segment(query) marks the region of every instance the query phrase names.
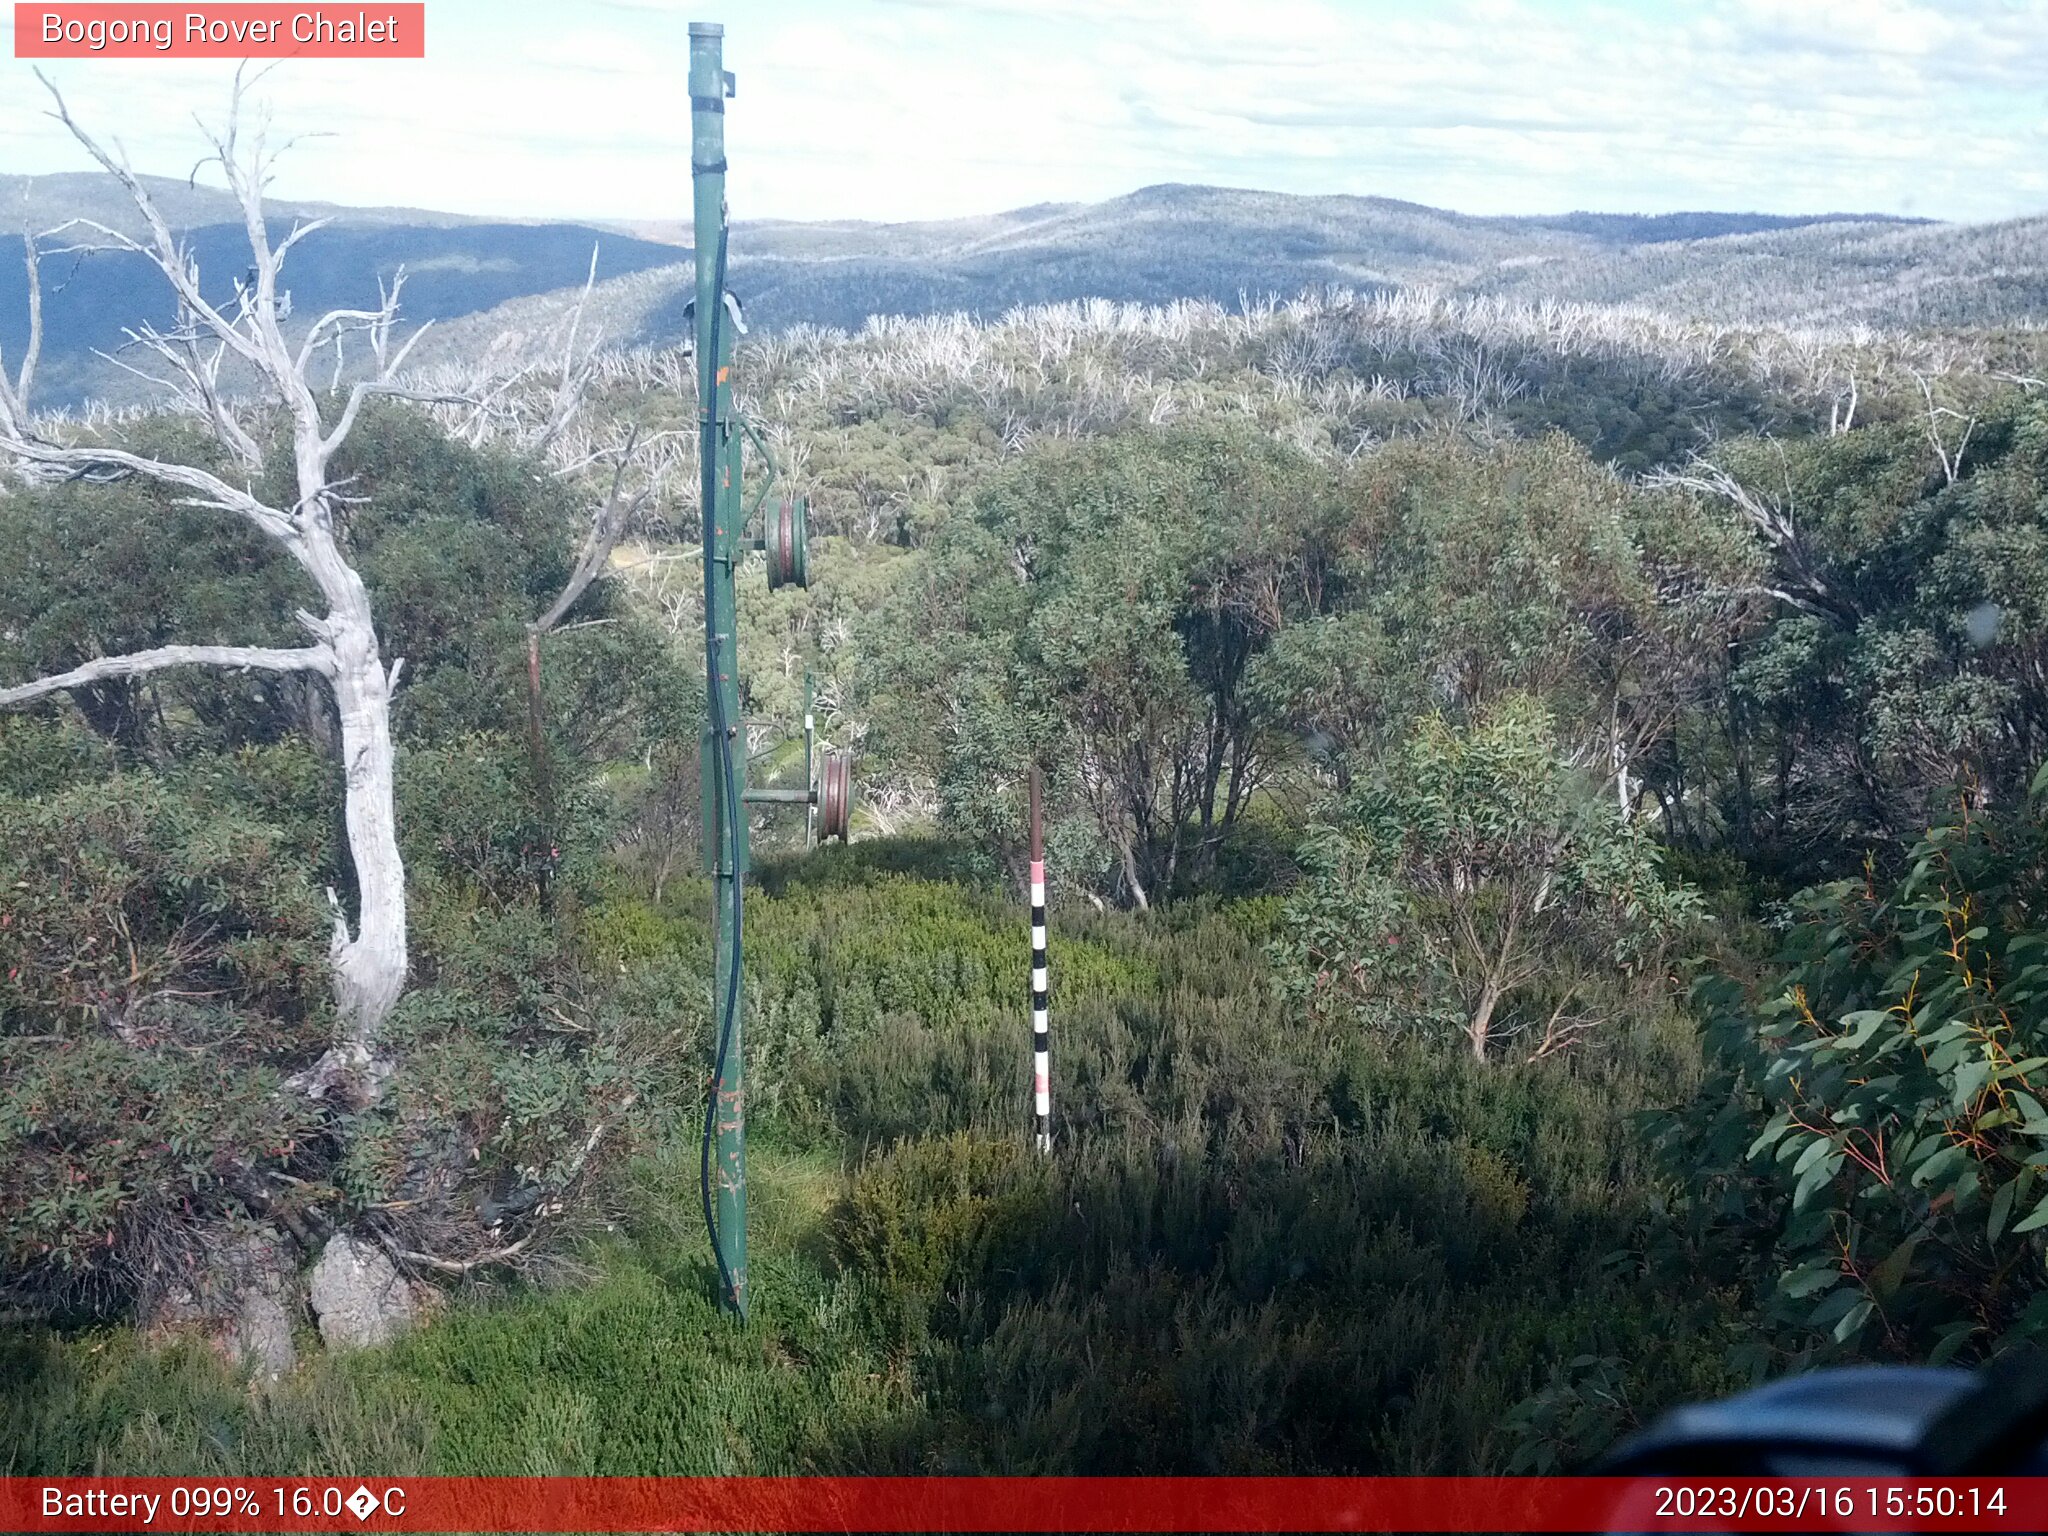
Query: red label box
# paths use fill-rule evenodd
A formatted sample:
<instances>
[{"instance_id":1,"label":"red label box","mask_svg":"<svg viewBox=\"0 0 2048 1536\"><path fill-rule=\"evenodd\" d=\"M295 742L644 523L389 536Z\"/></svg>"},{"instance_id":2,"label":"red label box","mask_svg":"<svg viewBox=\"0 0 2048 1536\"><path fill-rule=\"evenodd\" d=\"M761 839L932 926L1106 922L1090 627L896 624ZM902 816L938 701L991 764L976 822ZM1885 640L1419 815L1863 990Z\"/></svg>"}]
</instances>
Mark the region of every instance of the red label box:
<instances>
[{"instance_id":1,"label":"red label box","mask_svg":"<svg viewBox=\"0 0 2048 1536\"><path fill-rule=\"evenodd\" d=\"M2040 1532L2048 1529L2048 1479L1750 1478L1392 1478L894 1477L823 1478L223 1478L0 1478L0 1530L23 1532L308 1532L407 1533L902 1532L1220 1533L1231 1532Z\"/></svg>"},{"instance_id":2,"label":"red label box","mask_svg":"<svg viewBox=\"0 0 2048 1536\"><path fill-rule=\"evenodd\" d=\"M14 51L17 58L238 58L275 57L417 59L425 57L425 3L376 3L358 6L257 3L198 4L18 3L14 4Z\"/></svg>"}]
</instances>

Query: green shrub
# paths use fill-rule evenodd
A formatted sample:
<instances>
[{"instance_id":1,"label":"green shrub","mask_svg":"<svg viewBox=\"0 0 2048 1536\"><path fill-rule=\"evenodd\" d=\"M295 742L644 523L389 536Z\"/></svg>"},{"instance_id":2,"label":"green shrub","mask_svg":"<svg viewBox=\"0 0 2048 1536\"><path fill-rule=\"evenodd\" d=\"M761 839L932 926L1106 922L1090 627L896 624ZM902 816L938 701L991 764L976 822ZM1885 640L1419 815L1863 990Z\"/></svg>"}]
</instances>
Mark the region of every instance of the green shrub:
<instances>
[{"instance_id":1,"label":"green shrub","mask_svg":"<svg viewBox=\"0 0 2048 1536\"><path fill-rule=\"evenodd\" d=\"M863 1276L884 1326L892 1335L913 1338L926 1332L933 1308L943 1306L964 1282L1010 1263L1024 1235L1046 1224L1051 1183L1046 1165L1019 1134L999 1140L958 1133L905 1143L857 1173L834 1229L843 1264Z\"/></svg>"},{"instance_id":2,"label":"green shrub","mask_svg":"<svg viewBox=\"0 0 2048 1536\"><path fill-rule=\"evenodd\" d=\"M1733 1310L1662 1220L1663 1182L1631 1114L1691 1071L1679 1020L1642 1021L1578 1062L1481 1066L1421 1042L1330 1031L1285 1009L1262 968L1274 905L1194 903L1151 917L1073 912L1055 931L1055 1156L1030 1146L1022 906L989 892L900 877L854 886L799 880L749 898L754 1321L744 1332L717 1321L696 1195L696 1125L709 1014L703 915L614 901L588 909L585 937L609 947L602 995L583 994L575 965L537 1014L506 992L490 1003L456 984L468 960L409 996L396 1025L406 1067L377 1113L354 1126L346 1174L358 1199L410 1198L421 1169L518 1164L558 1179L573 1127L637 1082L650 1113L636 1133L664 1148L587 1208L621 1228L584 1251L593 1279L569 1289L476 1296L349 1376L435 1471L1456 1472L1582 1459L1674 1398L1720 1391ZM169 1377L147 1377L124 1403L158 1415L167 1464L249 1465L263 1439L238 1426L215 1451ZM77 1466L122 1455L122 1431L96 1420L37 1464ZM1582 1356L1622 1361L1607 1399L1563 1364ZM275 1410L290 1425L328 1389L317 1374ZM334 1421L356 1446L378 1443L344 1403ZM556 1005L595 1034L549 1033ZM99 1381L87 1356L65 1348L80 1381ZM882 1007L894 987L917 1007Z\"/></svg>"},{"instance_id":3,"label":"green shrub","mask_svg":"<svg viewBox=\"0 0 2048 1536\"><path fill-rule=\"evenodd\" d=\"M175 782L142 773L36 797L0 796L0 1171L0 1290L56 1303L124 1301L211 1216L238 1209L254 1169L294 1167L318 1118L311 1105L278 1091L282 1074L316 1054L327 1036L326 915L306 876L299 822L266 819L260 797L221 794L224 783L248 784L256 758L192 769Z\"/></svg>"},{"instance_id":4,"label":"green shrub","mask_svg":"<svg viewBox=\"0 0 2048 1536\"><path fill-rule=\"evenodd\" d=\"M1771 1343L1796 1362L1853 1352L1936 1360L1994 1352L2048 1332L2042 1258L2048 1251L2048 1151L2048 1020L2039 989L2048 921L2048 849L2037 814L2004 820L1966 813L1922 837L1896 880L1876 874L1814 888L1798 897L1776 971L1753 995L1728 976L1707 976L1694 992L1715 1070L1699 1101L1666 1125L1673 1149L1693 1173L1703 1210L1748 1251L1768 1255L1758 1268Z\"/></svg>"},{"instance_id":5,"label":"green shrub","mask_svg":"<svg viewBox=\"0 0 2048 1536\"><path fill-rule=\"evenodd\" d=\"M1631 976L1655 972L1666 943L1700 914L1697 894L1662 877L1657 847L1640 822L1622 822L1565 758L1547 708L1517 697L1463 727L1435 714L1418 721L1399 755L1377 780L1355 786L1333 824L1315 829L1302 850L1311 875L1291 896L1276 953L1289 994L1312 1011L1377 1027L1462 1032L1474 1057L1485 1060L1492 1042L1517 1034L1543 1056L1626 1010Z\"/></svg>"}]
</instances>

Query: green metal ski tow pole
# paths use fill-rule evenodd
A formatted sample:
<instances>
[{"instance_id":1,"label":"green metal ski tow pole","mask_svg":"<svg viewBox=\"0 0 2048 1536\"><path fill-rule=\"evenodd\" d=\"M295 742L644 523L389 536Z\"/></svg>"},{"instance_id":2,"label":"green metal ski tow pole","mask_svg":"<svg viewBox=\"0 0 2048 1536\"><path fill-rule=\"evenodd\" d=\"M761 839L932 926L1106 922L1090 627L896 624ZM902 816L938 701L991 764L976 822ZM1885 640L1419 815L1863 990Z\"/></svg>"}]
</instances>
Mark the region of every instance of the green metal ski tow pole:
<instances>
[{"instance_id":1,"label":"green metal ski tow pole","mask_svg":"<svg viewBox=\"0 0 2048 1536\"><path fill-rule=\"evenodd\" d=\"M722 69L722 25L689 24L694 211L695 321L706 600L707 725L703 739L706 852L714 878L713 1071L701 1153L701 1189L725 1306L743 1321L748 1313L741 941L747 843L736 641L735 567L742 555L738 474L741 444L734 428L730 367L736 328L726 306L727 224L725 200L724 107L734 79Z\"/></svg>"}]
</instances>

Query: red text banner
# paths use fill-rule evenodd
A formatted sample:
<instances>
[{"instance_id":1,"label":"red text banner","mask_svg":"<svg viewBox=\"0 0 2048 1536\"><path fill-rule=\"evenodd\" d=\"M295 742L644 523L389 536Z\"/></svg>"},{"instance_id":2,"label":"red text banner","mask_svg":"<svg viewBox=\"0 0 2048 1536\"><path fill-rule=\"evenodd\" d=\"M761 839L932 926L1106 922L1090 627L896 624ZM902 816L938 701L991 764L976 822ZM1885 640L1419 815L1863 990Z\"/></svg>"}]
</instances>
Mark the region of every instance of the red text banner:
<instances>
[{"instance_id":1,"label":"red text banner","mask_svg":"<svg viewBox=\"0 0 2048 1536\"><path fill-rule=\"evenodd\" d=\"M19 58L236 58L270 57L419 59L425 57L425 4L393 3L364 6L245 3L183 5L98 3L14 4L14 55Z\"/></svg>"},{"instance_id":2,"label":"red text banner","mask_svg":"<svg viewBox=\"0 0 2048 1536\"><path fill-rule=\"evenodd\" d=\"M0 1529L19 1532L775 1532L1095 1532L2034 1531L2048 1530L2048 1479L1348 1478L254 1478L13 1478L0 1479Z\"/></svg>"}]
</instances>

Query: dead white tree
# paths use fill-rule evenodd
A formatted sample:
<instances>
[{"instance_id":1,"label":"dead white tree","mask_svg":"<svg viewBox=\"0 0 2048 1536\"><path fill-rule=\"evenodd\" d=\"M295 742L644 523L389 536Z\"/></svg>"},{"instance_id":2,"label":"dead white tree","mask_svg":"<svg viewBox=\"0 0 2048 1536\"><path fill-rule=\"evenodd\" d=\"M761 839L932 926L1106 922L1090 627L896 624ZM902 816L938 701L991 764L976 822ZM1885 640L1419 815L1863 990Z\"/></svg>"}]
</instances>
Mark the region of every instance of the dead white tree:
<instances>
[{"instance_id":1,"label":"dead white tree","mask_svg":"<svg viewBox=\"0 0 2048 1536\"><path fill-rule=\"evenodd\" d=\"M577 347L579 333L595 284L600 248L594 244L583 291L568 320L559 380L534 446L543 454L579 410L593 372L592 360L598 352L601 338L593 338L586 352L579 357Z\"/></svg>"},{"instance_id":2,"label":"dead white tree","mask_svg":"<svg viewBox=\"0 0 2048 1536\"><path fill-rule=\"evenodd\" d=\"M1909 367L1907 371L1914 380L1923 396L1927 418L1927 434L1948 485L1954 485L1959 476L1967 446L1977 424L1976 417L1936 403L1933 382L1925 372ZM1944 428L1944 421L1961 422L1961 427L1952 445Z\"/></svg>"},{"instance_id":3,"label":"dead white tree","mask_svg":"<svg viewBox=\"0 0 2048 1536\"><path fill-rule=\"evenodd\" d=\"M615 461L609 494L593 515L571 576L546 612L529 625L529 634L537 638L552 632L584 593L607 569L612 551L648 501L653 489L649 486L629 495L625 494L626 476L639 444L638 427L631 429L623 443L601 454Z\"/></svg>"},{"instance_id":4,"label":"dead white tree","mask_svg":"<svg viewBox=\"0 0 2048 1536\"><path fill-rule=\"evenodd\" d=\"M373 395L442 400L398 385L397 374L424 328L393 347L402 282L381 286L378 309L339 309L318 317L294 348L280 327L279 274L289 250L321 223L302 223L273 243L264 218L263 196L274 159L260 127L245 146L240 136L245 86L238 72L225 129L209 136L213 154L242 210L251 252L251 273L225 305L207 298L195 259L171 229L140 179L73 119L59 91L44 77L57 120L124 189L142 219L141 239L92 221L72 222L99 246L145 256L165 276L177 300L177 322L167 331L144 323L129 332L134 343L171 370L164 382L206 419L239 468L240 485L201 467L156 458L42 427L27 414L28 366L0 403L0 457L30 481L140 477L185 493L180 503L219 509L254 527L308 573L326 610L295 615L311 642L299 648L178 645L94 660L71 671L0 689L0 706L14 706L100 680L190 666L312 673L328 684L339 718L347 839L357 889L354 923L332 891L331 977L338 1009L333 1047L299 1081L315 1097L338 1085L372 1093L384 1070L376 1057L381 1028L402 993L408 969L407 900L394 811L394 756L390 706L402 661L383 662L366 585L347 554L342 528L348 502L330 467ZM322 343L346 331L367 337L375 373L350 387L327 426L307 372ZM274 506L256 493L266 415L288 422L296 500ZM255 399L238 404L221 389L220 367L228 359L255 382ZM31 282L31 319L39 304Z\"/></svg>"},{"instance_id":5,"label":"dead white tree","mask_svg":"<svg viewBox=\"0 0 2048 1536\"><path fill-rule=\"evenodd\" d=\"M4 365L4 355L0 355L0 427L9 421L26 419L42 342L43 323L37 237L24 227L23 238L28 296L28 330L23 355L14 380L9 382Z\"/></svg>"},{"instance_id":6,"label":"dead white tree","mask_svg":"<svg viewBox=\"0 0 2048 1536\"><path fill-rule=\"evenodd\" d=\"M1643 483L1655 488L1680 490L1729 503L1737 509L1774 556L1781 581L1762 590L1810 614L1853 626L1858 616L1855 607L1834 589L1798 528L1795 518L1795 496L1787 468L1782 496L1775 496L1750 486L1720 466L1697 455L1682 469L1655 471Z\"/></svg>"},{"instance_id":7,"label":"dead white tree","mask_svg":"<svg viewBox=\"0 0 2048 1536\"><path fill-rule=\"evenodd\" d=\"M1860 398L1858 382L1855 371L1852 367L1847 371L1845 387L1837 389L1831 398L1829 436L1844 435L1853 429Z\"/></svg>"}]
</instances>

